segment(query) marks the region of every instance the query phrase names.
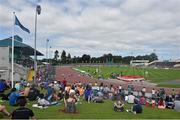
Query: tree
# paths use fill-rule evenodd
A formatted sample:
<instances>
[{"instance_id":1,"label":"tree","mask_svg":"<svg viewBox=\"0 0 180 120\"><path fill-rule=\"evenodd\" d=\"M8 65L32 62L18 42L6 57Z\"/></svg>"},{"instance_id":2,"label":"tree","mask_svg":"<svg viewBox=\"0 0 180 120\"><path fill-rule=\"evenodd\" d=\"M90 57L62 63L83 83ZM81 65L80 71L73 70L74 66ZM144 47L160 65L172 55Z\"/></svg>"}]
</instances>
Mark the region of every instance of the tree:
<instances>
[{"instance_id":1,"label":"tree","mask_svg":"<svg viewBox=\"0 0 180 120\"><path fill-rule=\"evenodd\" d=\"M58 50L57 49L54 53L54 58L51 60L53 65L58 65L59 61L58 62L59 54Z\"/></svg>"},{"instance_id":2,"label":"tree","mask_svg":"<svg viewBox=\"0 0 180 120\"><path fill-rule=\"evenodd\" d=\"M90 55L84 54L82 56L82 61L85 63L89 63L91 58Z\"/></svg>"},{"instance_id":3,"label":"tree","mask_svg":"<svg viewBox=\"0 0 180 120\"><path fill-rule=\"evenodd\" d=\"M59 53L57 49L54 53L54 60L56 60L57 61L59 57Z\"/></svg>"},{"instance_id":4,"label":"tree","mask_svg":"<svg viewBox=\"0 0 180 120\"><path fill-rule=\"evenodd\" d=\"M155 60L158 60L158 56L154 53L151 53L149 56L149 61L151 62Z\"/></svg>"},{"instance_id":5,"label":"tree","mask_svg":"<svg viewBox=\"0 0 180 120\"><path fill-rule=\"evenodd\" d=\"M69 52L68 55L66 59L66 61L67 63L71 63L71 56Z\"/></svg>"},{"instance_id":6,"label":"tree","mask_svg":"<svg viewBox=\"0 0 180 120\"><path fill-rule=\"evenodd\" d=\"M65 64L66 62L66 54L65 50L63 50L61 56L61 63Z\"/></svg>"}]
</instances>

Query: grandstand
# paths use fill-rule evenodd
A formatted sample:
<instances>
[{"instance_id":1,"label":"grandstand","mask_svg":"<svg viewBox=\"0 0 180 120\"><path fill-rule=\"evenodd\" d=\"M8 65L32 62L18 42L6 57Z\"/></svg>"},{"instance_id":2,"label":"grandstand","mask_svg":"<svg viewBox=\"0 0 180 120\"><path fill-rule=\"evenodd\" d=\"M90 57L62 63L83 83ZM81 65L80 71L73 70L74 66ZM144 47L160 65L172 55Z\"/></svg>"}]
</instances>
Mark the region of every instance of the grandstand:
<instances>
[{"instance_id":1,"label":"grandstand","mask_svg":"<svg viewBox=\"0 0 180 120\"><path fill-rule=\"evenodd\" d=\"M152 67L165 68L173 68L175 64L176 66L177 62L176 61L172 61L164 60L165 61L156 60L154 61L149 63L148 66Z\"/></svg>"},{"instance_id":2,"label":"grandstand","mask_svg":"<svg viewBox=\"0 0 180 120\"><path fill-rule=\"evenodd\" d=\"M131 66L147 66L149 62L149 60L131 60L130 63Z\"/></svg>"},{"instance_id":3,"label":"grandstand","mask_svg":"<svg viewBox=\"0 0 180 120\"><path fill-rule=\"evenodd\" d=\"M15 35L14 38L15 39L14 44L14 80L17 81L21 79L21 78L26 79L27 77L28 67L29 69L32 65L33 67L33 59L30 57L34 55L34 49L30 46L26 44L23 43L23 39L17 35ZM0 52L1 50L0 59L0 79L11 80L11 55L12 41L12 37L7 38L2 40L0 40ZM37 55L40 56L44 55L38 51L37 50Z\"/></svg>"},{"instance_id":4,"label":"grandstand","mask_svg":"<svg viewBox=\"0 0 180 120\"><path fill-rule=\"evenodd\" d=\"M180 59L178 60L176 60L176 65L175 63L174 68L180 68Z\"/></svg>"}]
</instances>

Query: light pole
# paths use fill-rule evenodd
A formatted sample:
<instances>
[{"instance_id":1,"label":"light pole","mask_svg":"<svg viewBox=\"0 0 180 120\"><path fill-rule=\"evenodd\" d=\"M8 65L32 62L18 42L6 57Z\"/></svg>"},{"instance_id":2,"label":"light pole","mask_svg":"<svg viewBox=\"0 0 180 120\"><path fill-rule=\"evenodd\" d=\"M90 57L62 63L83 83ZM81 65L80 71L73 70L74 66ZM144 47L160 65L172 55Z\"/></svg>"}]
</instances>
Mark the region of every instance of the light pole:
<instances>
[{"instance_id":1,"label":"light pole","mask_svg":"<svg viewBox=\"0 0 180 120\"><path fill-rule=\"evenodd\" d=\"M36 48L36 41L37 27L37 15L40 15L41 13L41 6L39 5L36 6L35 17L35 34L34 38L35 36L34 45L35 45L34 48L35 46L34 51L34 83L36 83L36 77L37 65L37 61Z\"/></svg>"},{"instance_id":2,"label":"light pole","mask_svg":"<svg viewBox=\"0 0 180 120\"><path fill-rule=\"evenodd\" d=\"M47 39L46 42L46 60L48 63L48 45L49 39Z\"/></svg>"},{"instance_id":3,"label":"light pole","mask_svg":"<svg viewBox=\"0 0 180 120\"><path fill-rule=\"evenodd\" d=\"M49 65L51 61L50 62L51 54L51 47L52 49L51 45L49 48L48 55Z\"/></svg>"}]
</instances>

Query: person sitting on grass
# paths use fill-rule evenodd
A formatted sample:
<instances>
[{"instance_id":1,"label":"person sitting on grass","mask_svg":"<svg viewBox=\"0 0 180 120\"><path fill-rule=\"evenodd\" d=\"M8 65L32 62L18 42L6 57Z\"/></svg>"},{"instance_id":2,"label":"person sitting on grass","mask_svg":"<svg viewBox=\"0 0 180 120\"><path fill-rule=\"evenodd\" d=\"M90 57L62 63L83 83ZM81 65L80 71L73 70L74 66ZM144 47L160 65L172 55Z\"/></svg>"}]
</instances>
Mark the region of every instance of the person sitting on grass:
<instances>
[{"instance_id":1,"label":"person sitting on grass","mask_svg":"<svg viewBox=\"0 0 180 120\"><path fill-rule=\"evenodd\" d=\"M11 114L6 110L6 106L2 105L0 105L0 112L1 112L7 116L11 117L10 116Z\"/></svg>"},{"instance_id":2,"label":"person sitting on grass","mask_svg":"<svg viewBox=\"0 0 180 120\"><path fill-rule=\"evenodd\" d=\"M142 107L139 102L138 99L135 99L134 101L134 105L132 106L130 110L126 110L127 112L131 112L135 114L139 114L142 113L143 110Z\"/></svg>"},{"instance_id":3,"label":"person sitting on grass","mask_svg":"<svg viewBox=\"0 0 180 120\"><path fill-rule=\"evenodd\" d=\"M155 108L156 107L156 103L155 98L152 98L151 100L151 104L152 108Z\"/></svg>"},{"instance_id":4,"label":"person sitting on grass","mask_svg":"<svg viewBox=\"0 0 180 120\"><path fill-rule=\"evenodd\" d=\"M17 92L16 93L16 88L12 88L11 92L12 90L12 92L9 97L9 104L12 106L17 106L17 98L21 96L21 94Z\"/></svg>"},{"instance_id":5,"label":"person sitting on grass","mask_svg":"<svg viewBox=\"0 0 180 120\"><path fill-rule=\"evenodd\" d=\"M23 95L23 96L28 97L30 89L30 84L28 82L27 84L23 92L22 91Z\"/></svg>"},{"instance_id":6,"label":"person sitting on grass","mask_svg":"<svg viewBox=\"0 0 180 120\"><path fill-rule=\"evenodd\" d=\"M123 112L124 111L124 107L123 106L125 105L120 102L122 101L118 101L114 103L114 111L119 112Z\"/></svg>"},{"instance_id":7,"label":"person sitting on grass","mask_svg":"<svg viewBox=\"0 0 180 120\"><path fill-rule=\"evenodd\" d=\"M54 101L56 102L51 102L47 101L44 97L44 94L40 94L38 100L38 106L46 107L49 106L58 104L58 102Z\"/></svg>"},{"instance_id":8,"label":"person sitting on grass","mask_svg":"<svg viewBox=\"0 0 180 120\"><path fill-rule=\"evenodd\" d=\"M135 99L135 97L131 91L130 95L128 95L127 103L133 104Z\"/></svg>"},{"instance_id":9,"label":"person sitting on grass","mask_svg":"<svg viewBox=\"0 0 180 120\"><path fill-rule=\"evenodd\" d=\"M40 92L36 87L34 84L32 85L31 85L28 96L29 101L33 101L36 100L40 93Z\"/></svg>"},{"instance_id":10,"label":"person sitting on grass","mask_svg":"<svg viewBox=\"0 0 180 120\"><path fill-rule=\"evenodd\" d=\"M64 99L65 107L65 112L70 113L75 113L76 111L76 107L75 103L77 102L77 99L76 99L74 94L70 94L69 97L70 98Z\"/></svg>"},{"instance_id":11,"label":"person sitting on grass","mask_svg":"<svg viewBox=\"0 0 180 120\"><path fill-rule=\"evenodd\" d=\"M144 96L141 96L140 99L140 103L141 105L145 105L146 104L146 100Z\"/></svg>"},{"instance_id":12,"label":"person sitting on grass","mask_svg":"<svg viewBox=\"0 0 180 120\"><path fill-rule=\"evenodd\" d=\"M143 110L142 107L137 99L135 99L134 102L135 103L132 109L132 111L135 115L136 114L142 113Z\"/></svg>"},{"instance_id":13,"label":"person sitting on grass","mask_svg":"<svg viewBox=\"0 0 180 120\"><path fill-rule=\"evenodd\" d=\"M28 108L25 107L25 106L27 102L26 98L24 96L20 96L22 97L19 97L17 102L20 107L13 111L12 114L12 118L10 118L15 120L20 119L29 119L30 118L35 120L36 119L34 114L32 110Z\"/></svg>"},{"instance_id":14,"label":"person sitting on grass","mask_svg":"<svg viewBox=\"0 0 180 120\"><path fill-rule=\"evenodd\" d=\"M165 101L166 105L166 109L167 108L173 109L174 107L174 103L173 99L171 95L167 95Z\"/></svg>"},{"instance_id":15,"label":"person sitting on grass","mask_svg":"<svg viewBox=\"0 0 180 120\"><path fill-rule=\"evenodd\" d=\"M161 109L165 109L166 107L165 102L162 97L161 97L158 102L158 108Z\"/></svg>"}]
</instances>

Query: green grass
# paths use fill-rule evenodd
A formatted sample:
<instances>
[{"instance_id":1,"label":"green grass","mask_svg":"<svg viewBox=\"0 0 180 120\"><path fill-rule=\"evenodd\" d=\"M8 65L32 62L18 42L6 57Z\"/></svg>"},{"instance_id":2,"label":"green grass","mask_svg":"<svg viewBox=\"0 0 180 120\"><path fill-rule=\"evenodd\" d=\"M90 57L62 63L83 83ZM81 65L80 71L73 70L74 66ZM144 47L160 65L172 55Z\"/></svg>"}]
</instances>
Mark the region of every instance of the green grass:
<instances>
[{"instance_id":1,"label":"green grass","mask_svg":"<svg viewBox=\"0 0 180 120\"><path fill-rule=\"evenodd\" d=\"M180 84L159 84L156 86L160 87L173 88L180 88Z\"/></svg>"},{"instance_id":2,"label":"green grass","mask_svg":"<svg viewBox=\"0 0 180 120\"><path fill-rule=\"evenodd\" d=\"M148 80L149 80L154 83L158 83L174 80L180 79L180 70L168 69L161 69L145 68L134 68L127 66L102 66L98 67L78 67L78 69L83 70L91 74L92 75L96 78L98 78L98 74L94 74L94 72L95 72L97 68L99 68L101 72L99 73L102 74L105 78L109 78L112 72L113 73L121 73L121 71L123 75L139 75L143 76ZM148 73L149 74L145 74L146 70Z\"/></svg>"},{"instance_id":3,"label":"green grass","mask_svg":"<svg viewBox=\"0 0 180 120\"><path fill-rule=\"evenodd\" d=\"M122 113L116 112L113 111L113 102L109 100L107 101L104 102L106 103L88 103L84 102L81 104L77 105L77 108L80 113L78 114L70 114L59 112L58 113L58 109L63 108L64 105L62 104L58 106L52 106L48 108L43 110L38 108L32 108L32 103L27 106L32 109L38 119L79 119L85 119L83 118L90 119L131 119L150 119L148 118L155 119L180 119L180 117L179 112L177 112L173 110L166 109L162 110L155 108L155 109L144 107L143 109L143 113L141 114L135 115L131 113L123 112ZM8 110L9 111L11 112L17 108L15 107L13 107L7 106ZM130 107L131 106L126 104L125 107L126 109ZM2 118L2 114L0 114L0 118ZM6 118L5 116L4 118Z\"/></svg>"}]
</instances>

